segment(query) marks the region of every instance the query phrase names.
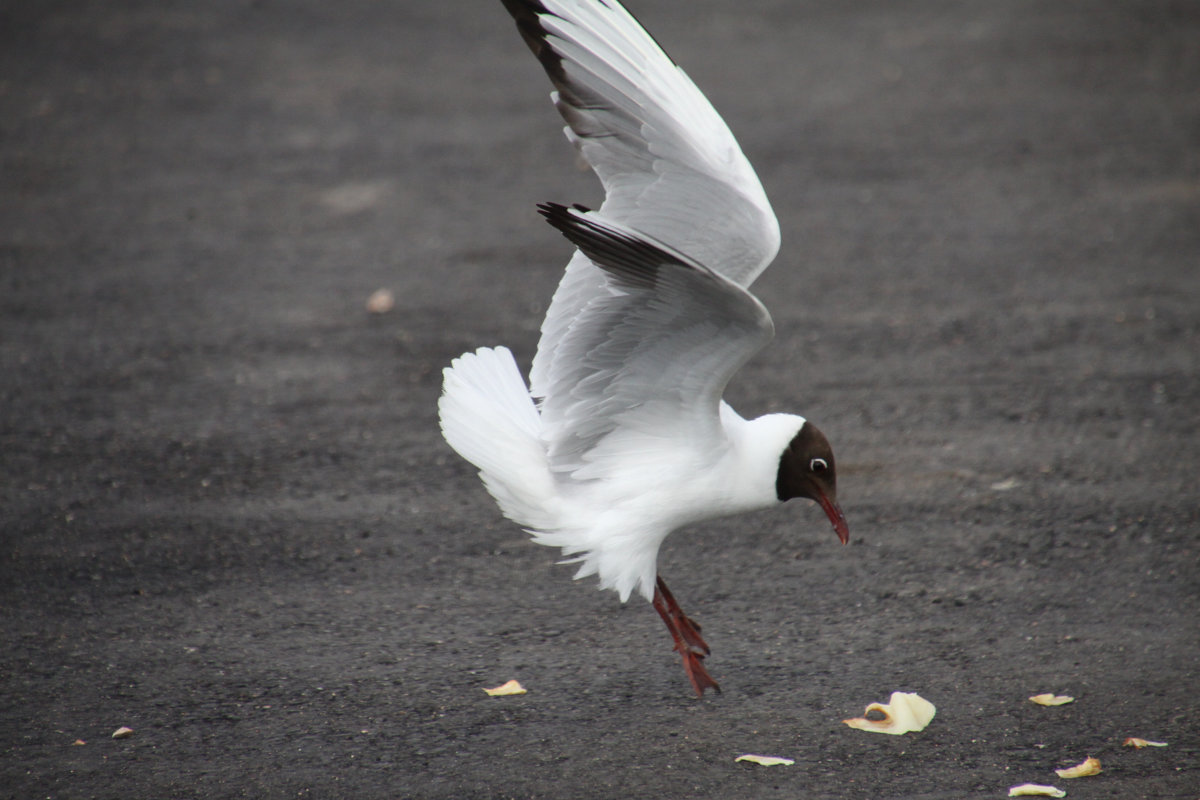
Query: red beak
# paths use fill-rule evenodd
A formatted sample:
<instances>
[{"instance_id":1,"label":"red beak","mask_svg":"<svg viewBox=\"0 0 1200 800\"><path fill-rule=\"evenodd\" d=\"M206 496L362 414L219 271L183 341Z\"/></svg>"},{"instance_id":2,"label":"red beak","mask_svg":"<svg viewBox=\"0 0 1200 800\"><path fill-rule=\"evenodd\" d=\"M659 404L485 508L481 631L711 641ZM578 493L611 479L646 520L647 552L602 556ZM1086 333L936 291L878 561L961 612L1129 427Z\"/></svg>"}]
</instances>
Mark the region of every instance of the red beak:
<instances>
[{"instance_id":1,"label":"red beak","mask_svg":"<svg viewBox=\"0 0 1200 800\"><path fill-rule=\"evenodd\" d=\"M849 540L849 530L847 522L842 511L836 502L830 499L822 492L818 492L818 502L828 517L834 529L843 545L848 544Z\"/></svg>"}]
</instances>

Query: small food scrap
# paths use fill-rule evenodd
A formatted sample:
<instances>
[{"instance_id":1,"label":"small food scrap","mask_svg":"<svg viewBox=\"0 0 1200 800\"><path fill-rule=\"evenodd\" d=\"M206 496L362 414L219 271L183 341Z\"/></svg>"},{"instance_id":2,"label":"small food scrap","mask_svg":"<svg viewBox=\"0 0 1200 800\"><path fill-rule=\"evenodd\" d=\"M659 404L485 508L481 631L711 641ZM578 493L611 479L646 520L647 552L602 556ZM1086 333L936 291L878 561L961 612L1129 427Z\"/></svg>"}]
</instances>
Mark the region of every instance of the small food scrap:
<instances>
[{"instance_id":1,"label":"small food scrap","mask_svg":"<svg viewBox=\"0 0 1200 800\"><path fill-rule=\"evenodd\" d=\"M111 738L118 739L122 739L132 737L134 730L125 726L121 726L112 733Z\"/></svg>"},{"instance_id":2,"label":"small food scrap","mask_svg":"<svg viewBox=\"0 0 1200 800\"><path fill-rule=\"evenodd\" d=\"M82 739L76 739L72 744L72 746L81 746L86 745L86 741Z\"/></svg>"},{"instance_id":3,"label":"small food scrap","mask_svg":"<svg viewBox=\"0 0 1200 800\"><path fill-rule=\"evenodd\" d=\"M1167 747L1169 743L1163 742L1153 741L1137 737L1128 737L1123 743L1123 745L1140 749L1147 747Z\"/></svg>"},{"instance_id":4,"label":"small food scrap","mask_svg":"<svg viewBox=\"0 0 1200 800\"><path fill-rule=\"evenodd\" d=\"M1074 702L1075 698L1064 695L1059 696L1049 693L1035 695L1030 697L1029 700L1037 704L1044 706L1059 706Z\"/></svg>"},{"instance_id":5,"label":"small food scrap","mask_svg":"<svg viewBox=\"0 0 1200 800\"><path fill-rule=\"evenodd\" d=\"M795 763L793 759L771 756L767 756L747 754L736 757L735 762L746 761L764 766L785 765L791 765Z\"/></svg>"},{"instance_id":6,"label":"small food scrap","mask_svg":"<svg viewBox=\"0 0 1200 800\"><path fill-rule=\"evenodd\" d=\"M513 679L500 686L493 688L485 688L484 691L490 696L499 696L520 695L528 692L517 680Z\"/></svg>"},{"instance_id":7,"label":"small food scrap","mask_svg":"<svg viewBox=\"0 0 1200 800\"><path fill-rule=\"evenodd\" d=\"M376 314L383 314L391 311L395 305L395 297L393 291L386 289L379 289L370 295L366 303L366 309L369 313Z\"/></svg>"},{"instance_id":8,"label":"small food scrap","mask_svg":"<svg viewBox=\"0 0 1200 800\"><path fill-rule=\"evenodd\" d=\"M1026 783L1021 785L1010 787L1008 796L1012 797L1019 796L1041 796L1061 798L1066 796L1066 792L1053 786Z\"/></svg>"},{"instance_id":9,"label":"small food scrap","mask_svg":"<svg viewBox=\"0 0 1200 800\"><path fill-rule=\"evenodd\" d=\"M1064 769L1056 769L1055 771L1058 776L1065 779L1069 779L1090 776L1098 774L1102 771L1100 761L1093 757L1089 757L1079 764L1073 767Z\"/></svg>"},{"instance_id":10,"label":"small food scrap","mask_svg":"<svg viewBox=\"0 0 1200 800\"><path fill-rule=\"evenodd\" d=\"M935 706L915 693L893 692L887 705L872 703L866 707L864 717L843 720L844 724L856 729L897 735L924 730L937 712ZM878 712L884 714L884 720L874 720L866 717L873 712Z\"/></svg>"}]
</instances>

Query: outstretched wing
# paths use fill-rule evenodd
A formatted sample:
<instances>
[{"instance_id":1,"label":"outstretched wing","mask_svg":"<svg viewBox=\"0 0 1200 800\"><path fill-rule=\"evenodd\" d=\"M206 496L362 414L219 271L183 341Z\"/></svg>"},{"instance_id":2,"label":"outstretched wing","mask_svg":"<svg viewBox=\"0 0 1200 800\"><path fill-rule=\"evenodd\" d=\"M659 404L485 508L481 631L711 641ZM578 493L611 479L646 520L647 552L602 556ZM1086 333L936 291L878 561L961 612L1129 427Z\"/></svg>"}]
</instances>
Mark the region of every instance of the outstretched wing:
<instances>
[{"instance_id":1,"label":"outstretched wing","mask_svg":"<svg viewBox=\"0 0 1200 800\"><path fill-rule=\"evenodd\" d=\"M656 240L744 288L768 266L779 248L779 226L759 181L725 123L689 78L616 0L502 0L556 88L551 97L566 122L566 135L600 178L607 195L600 209L606 219ZM602 291L603 277L586 259L578 255L570 262L545 320L531 376L533 394L545 397L561 366L560 343L574 316Z\"/></svg>"},{"instance_id":2,"label":"outstretched wing","mask_svg":"<svg viewBox=\"0 0 1200 800\"><path fill-rule=\"evenodd\" d=\"M589 478L597 460L595 448L606 437L618 431L649 439L657 437L674 438L685 432L697 441L719 442L719 404L726 385L735 372L771 339L774 327L764 306L744 288L664 244L587 209L550 204L539 206L543 215L604 272L604 290L581 309L559 344L562 366L541 407L543 438L548 444L552 469L579 479Z\"/></svg>"}]
</instances>

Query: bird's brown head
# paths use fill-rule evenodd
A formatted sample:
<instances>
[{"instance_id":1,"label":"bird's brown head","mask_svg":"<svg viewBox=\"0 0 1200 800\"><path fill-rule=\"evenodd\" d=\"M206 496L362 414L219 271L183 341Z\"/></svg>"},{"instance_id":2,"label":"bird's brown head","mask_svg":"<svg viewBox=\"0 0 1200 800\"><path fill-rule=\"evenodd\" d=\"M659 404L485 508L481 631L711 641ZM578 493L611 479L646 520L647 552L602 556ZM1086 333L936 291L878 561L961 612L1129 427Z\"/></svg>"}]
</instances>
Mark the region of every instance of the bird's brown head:
<instances>
[{"instance_id":1,"label":"bird's brown head","mask_svg":"<svg viewBox=\"0 0 1200 800\"><path fill-rule=\"evenodd\" d=\"M837 502L836 487L836 467L832 449L824 434L813 424L806 421L781 455L775 488L780 502L799 497L808 498L817 502L825 512L843 544L849 542L849 531L847 522Z\"/></svg>"}]
</instances>

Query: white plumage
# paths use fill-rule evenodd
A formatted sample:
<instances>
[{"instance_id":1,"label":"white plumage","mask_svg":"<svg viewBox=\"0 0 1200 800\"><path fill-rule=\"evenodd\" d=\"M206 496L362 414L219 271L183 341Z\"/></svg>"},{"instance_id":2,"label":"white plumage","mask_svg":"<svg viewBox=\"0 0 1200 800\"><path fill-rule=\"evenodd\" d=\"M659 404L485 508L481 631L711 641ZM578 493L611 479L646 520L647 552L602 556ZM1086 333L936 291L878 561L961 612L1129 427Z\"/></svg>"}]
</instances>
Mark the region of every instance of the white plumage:
<instances>
[{"instance_id":1,"label":"white plumage","mask_svg":"<svg viewBox=\"0 0 1200 800\"><path fill-rule=\"evenodd\" d=\"M769 312L746 288L773 258L779 247L779 226L758 180L723 121L686 75L615 0L503 0L556 87L551 97L567 124L566 135L601 179L607 196L598 211L546 204L542 215L578 247L547 311L528 389L509 350L482 348L455 359L447 370L438 412L446 441L474 466L505 515L528 529L538 543L554 546L580 565L576 577L595 575L625 601L635 590L652 601L671 631L697 693L717 686L700 664L708 648L657 575L657 550L670 531L697 521L775 505L797 495L820 501L844 541L848 533L836 501L833 455L822 434L798 415L772 414L747 422L721 399L728 381L774 334Z\"/></svg>"},{"instance_id":2,"label":"white plumage","mask_svg":"<svg viewBox=\"0 0 1200 800\"><path fill-rule=\"evenodd\" d=\"M597 575L603 588L616 590L624 602L635 589L649 600L654 597L657 551L670 531L710 518L779 505L775 489L779 457L805 421L790 414L772 414L747 422L725 403L720 403L720 437L679 437L664 417L660 426L648 415L608 435L577 470L558 477L552 472L540 417L508 348L481 348L458 358L445 370L444 393L439 404L443 435L452 447L480 470L480 477L506 517L529 529L537 543L557 547L581 565L575 578Z\"/></svg>"}]
</instances>

